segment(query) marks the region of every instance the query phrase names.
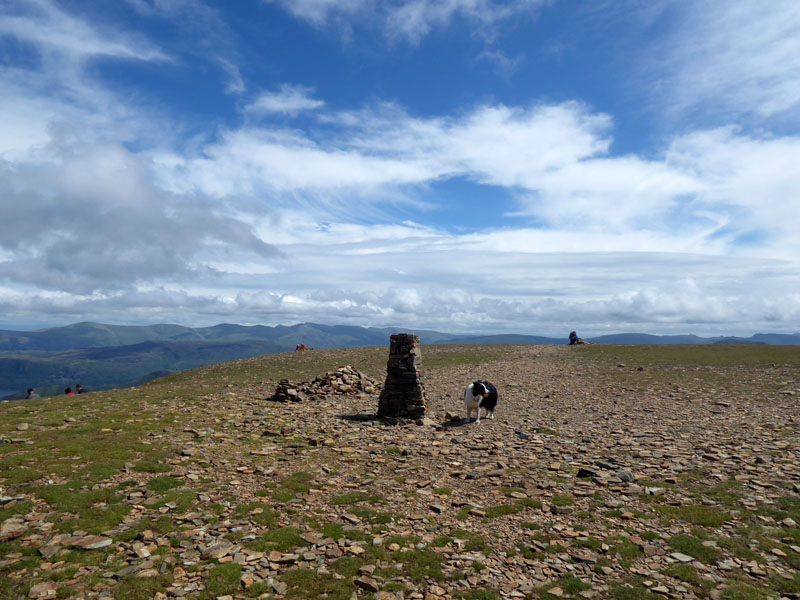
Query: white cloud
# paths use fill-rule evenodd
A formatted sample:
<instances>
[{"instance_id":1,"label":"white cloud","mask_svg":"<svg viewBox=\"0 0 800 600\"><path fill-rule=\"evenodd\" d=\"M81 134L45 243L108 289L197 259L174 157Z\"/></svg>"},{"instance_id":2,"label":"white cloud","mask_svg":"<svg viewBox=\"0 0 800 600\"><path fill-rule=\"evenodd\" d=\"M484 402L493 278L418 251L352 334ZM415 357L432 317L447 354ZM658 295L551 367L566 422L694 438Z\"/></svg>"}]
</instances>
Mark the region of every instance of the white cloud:
<instances>
[{"instance_id":1,"label":"white cloud","mask_svg":"<svg viewBox=\"0 0 800 600\"><path fill-rule=\"evenodd\" d=\"M415 44L435 29L448 27L455 20L462 19L468 22L475 31L491 37L494 24L512 18L531 14L550 0L403 0L396 2L384 2L380 0L264 0L269 3L275 2L295 17L305 20L317 27L321 27L333 23L350 27L354 24L364 24L382 29L388 38L402 38Z\"/></svg>"},{"instance_id":2,"label":"white cloud","mask_svg":"<svg viewBox=\"0 0 800 600\"><path fill-rule=\"evenodd\" d=\"M10 35L23 42L31 43L51 57L68 57L73 60L81 61L99 56L150 61L167 59L166 55L156 46L144 38L125 32L111 29L102 33L97 25L91 25L61 10L50 0L31 0L24 3L13 3L0 21L0 35ZM21 10L13 11L13 5L20 6Z\"/></svg>"},{"instance_id":3,"label":"white cloud","mask_svg":"<svg viewBox=\"0 0 800 600\"><path fill-rule=\"evenodd\" d=\"M671 110L681 113L691 109L699 109L703 114L728 120L731 115L748 115L760 118L790 118L796 123L800 112L800 28L800 4L793 0L775 0L766 6L761 2L750 0L732 2L720 1L698 3L679 3L677 21L670 33L657 47L656 53L646 65L661 80L655 88Z\"/></svg>"},{"instance_id":4,"label":"white cloud","mask_svg":"<svg viewBox=\"0 0 800 600\"><path fill-rule=\"evenodd\" d=\"M188 197L168 193L153 184L148 172L148 159L133 155L120 146L107 144L82 144L72 146L50 146L49 155L39 154L36 162L0 163L0 220L4 223L0 245L6 252L6 259L0 262L0 279L39 289L67 291L74 294L124 288L139 282L178 281L197 276L213 278L215 274L207 265L209 261L233 251L274 259L278 254L276 249L255 236L249 225L237 218L229 206L219 202L211 203L198 196Z\"/></svg>"},{"instance_id":5,"label":"white cloud","mask_svg":"<svg viewBox=\"0 0 800 600\"><path fill-rule=\"evenodd\" d=\"M257 114L271 114L275 113L294 116L304 111L312 111L323 107L325 103L311 97L315 89L303 86L282 84L278 92L263 92L252 102L245 107L246 112Z\"/></svg>"},{"instance_id":6,"label":"white cloud","mask_svg":"<svg viewBox=\"0 0 800 600\"><path fill-rule=\"evenodd\" d=\"M0 78L0 289L0 312L7 321L30 321L45 315L64 323L86 317L121 322L168 320L193 324L223 320L272 323L300 321L555 333L577 327L679 331L714 329L743 333L779 323L800 329L799 238L792 226L799 220L800 138L721 128L689 132L646 155L612 153L614 118L578 102L527 105L477 104L459 113L418 117L391 103L335 113L308 88L287 85L258 97L244 110L245 121L177 143L169 137L174 122L81 76L81 64L101 55L162 61L164 52L121 31L118 37L74 19L52 24L59 13L52 3L40 2L19 13L1 32L36 45L44 55L62 48L77 66L65 75L45 64L31 70L7 65ZM489 185L514 200L514 210L503 226L456 234L435 226L435 195L426 193L456 178L478 192ZM487 24L506 18L504 10L526 10L536 5L476 2L393 3L393 8L417 7L420 33L460 18ZM345 18L348 10L376 10L372 2L337 3L296 3L301 18ZM244 84L233 59L216 58L230 74L230 92L243 92ZM291 130L251 116L301 114ZM55 41L43 40L32 30L41 23ZM425 225L397 220L417 217Z\"/></svg>"}]
</instances>

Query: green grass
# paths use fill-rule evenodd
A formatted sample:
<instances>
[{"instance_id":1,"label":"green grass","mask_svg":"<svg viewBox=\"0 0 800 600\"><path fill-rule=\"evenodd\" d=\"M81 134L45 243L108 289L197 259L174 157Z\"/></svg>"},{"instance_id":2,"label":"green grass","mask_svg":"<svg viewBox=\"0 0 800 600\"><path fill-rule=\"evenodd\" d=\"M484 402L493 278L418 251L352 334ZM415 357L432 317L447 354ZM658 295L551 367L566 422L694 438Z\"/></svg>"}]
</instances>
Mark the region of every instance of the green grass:
<instances>
[{"instance_id":1,"label":"green grass","mask_svg":"<svg viewBox=\"0 0 800 600\"><path fill-rule=\"evenodd\" d=\"M119 600L151 600L157 592L163 592L170 583L170 578L165 575L153 577L130 577L123 580L114 590L114 597Z\"/></svg>"},{"instance_id":2,"label":"green grass","mask_svg":"<svg viewBox=\"0 0 800 600\"><path fill-rule=\"evenodd\" d=\"M394 558L399 562L403 563L405 575L412 581L416 583L421 583L427 579L431 579L437 581L443 581L445 578L442 568L444 557L426 548L427 549L402 550L397 553Z\"/></svg>"},{"instance_id":3,"label":"green grass","mask_svg":"<svg viewBox=\"0 0 800 600\"><path fill-rule=\"evenodd\" d=\"M335 505L344 505L355 504L361 502L378 503L384 501L384 498L378 494L369 494L365 492L355 491L357 492L351 492L335 496L331 499L331 503Z\"/></svg>"},{"instance_id":4,"label":"green grass","mask_svg":"<svg viewBox=\"0 0 800 600\"><path fill-rule=\"evenodd\" d=\"M345 577L351 578L355 576L364 563L361 559L349 556L342 556L334 561L331 566L332 566L333 571Z\"/></svg>"},{"instance_id":5,"label":"green grass","mask_svg":"<svg viewBox=\"0 0 800 600\"><path fill-rule=\"evenodd\" d=\"M293 474L286 478L276 490L272 494L273 498L280 502L287 502L294 499L299 495L303 495L307 494L311 487L310 483L313 479L313 475L309 473L300 471Z\"/></svg>"},{"instance_id":6,"label":"green grass","mask_svg":"<svg viewBox=\"0 0 800 600\"><path fill-rule=\"evenodd\" d=\"M487 507L485 510L486 515L486 519L494 519L500 517L518 513L524 510L524 505L520 504L515 504L511 505L500 505Z\"/></svg>"},{"instance_id":7,"label":"green grass","mask_svg":"<svg viewBox=\"0 0 800 600\"><path fill-rule=\"evenodd\" d=\"M545 599L551 599L559 597L548 593L549 590L555 587L560 587L565 595L570 596L575 596L581 592L592 588L591 584L583 581L572 575L565 575L558 580L538 588L539 597Z\"/></svg>"},{"instance_id":8,"label":"green grass","mask_svg":"<svg viewBox=\"0 0 800 600\"><path fill-rule=\"evenodd\" d=\"M554 495L551 499L551 503L555 506L561 507L565 506L569 506L573 505L573 498L569 495Z\"/></svg>"},{"instance_id":9,"label":"green grass","mask_svg":"<svg viewBox=\"0 0 800 600\"><path fill-rule=\"evenodd\" d=\"M150 480L147 484L147 488L155 492L160 493L182 486L183 482L179 479L168 476L160 476Z\"/></svg>"},{"instance_id":10,"label":"green grass","mask_svg":"<svg viewBox=\"0 0 800 600\"><path fill-rule=\"evenodd\" d=\"M314 569L298 569L286 570L281 576L281 580L289 586L286 596L287 600L315 600L322 598L329 600L349 600L354 589L352 583L346 579L338 580L329 576L319 576Z\"/></svg>"},{"instance_id":11,"label":"green grass","mask_svg":"<svg viewBox=\"0 0 800 600\"><path fill-rule=\"evenodd\" d=\"M674 518L678 518L699 526L715 528L720 527L730 519L730 515L726 512L717 507L701 505L687 505L677 506L659 505L654 507L655 512Z\"/></svg>"},{"instance_id":12,"label":"green grass","mask_svg":"<svg viewBox=\"0 0 800 600\"><path fill-rule=\"evenodd\" d=\"M207 591L215 596L219 596L236 593L240 587L240 581L242 570L241 564L233 563L227 563L214 566L210 571L207 582Z\"/></svg>"},{"instance_id":13,"label":"green grass","mask_svg":"<svg viewBox=\"0 0 800 600\"><path fill-rule=\"evenodd\" d=\"M274 529L246 544L248 548L258 551L262 551L277 550L283 552L287 552L292 549L302 545L306 545L306 542L301 538L300 533L295 527L283 527Z\"/></svg>"},{"instance_id":14,"label":"green grass","mask_svg":"<svg viewBox=\"0 0 800 600\"><path fill-rule=\"evenodd\" d=\"M114 490L110 488L82 491L83 481L72 481L68 483L28 488L30 492L47 502L56 511L75 513L80 513L90 508L97 503L115 504L122 501L123 497Z\"/></svg>"},{"instance_id":15,"label":"green grass","mask_svg":"<svg viewBox=\"0 0 800 600\"><path fill-rule=\"evenodd\" d=\"M622 583L617 583L612 585L610 590L611 596L614 600L663 600L663 596L650 592L640 582L626 584Z\"/></svg>"},{"instance_id":16,"label":"green grass","mask_svg":"<svg viewBox=\"0 0 800 600\"><path fill-rule=\"evenodd\" d=\"M259 502L252 502L237 506L233 513L233 519L248 519L252 520L260 525L268 527L274 527L277 523L278 513L265 503ZM260 509L259 514L250 514L254 511Z\"/></svg>"},{"instance_id":17,"label":"green grass","mask_svg":"<svg viewBox=\"0 0 800 600\"><path fill-rule=\"evenodd\" d=\"M106 508L91 508L85 509L80 513L80 517L76 519L65 519L60 521L56 526L57 530L61 532L73 532L79 530L83 530L90 534L97 535L116 526L122 522L125 516L130 513L132 507L125 505L113 505Z\"/></svg>"},{"instance_id":18,"label":"green grass","mask_svg":"<svg viewBox=\"0 0 800 600\"><path fill-rule=\"evenodd\" d=\"M448 533L452 537L467 540L463 550L470 552L475 551L481 551L487 549L488 547L487 543L482 535L470 532L460 529L453 529Z\"/></svg>"},{"instance_id":19,"label":"green grass","mask_svg":"<svg viewBox=\"0 0 800 600\"><path fill-rule=\"evenodd\" d=\"M692 557L706 564L712 564L718 560L719 556L719 551L712 547L704 546L699 538L689 535L683 534L679 534L669 538L669 544L672 549Z\"/></svg>"},{"instance_id":20,"label":"green grass","mask_svg":"<svg viewBox=\"0 0 800 600\"><path fill-rule=\"evenodd\" d=\"M726 600L766 600L767 594L761 589L742 582L737 582L725 587L722 592L722 597Z\"/></svg>"}]
</instances>

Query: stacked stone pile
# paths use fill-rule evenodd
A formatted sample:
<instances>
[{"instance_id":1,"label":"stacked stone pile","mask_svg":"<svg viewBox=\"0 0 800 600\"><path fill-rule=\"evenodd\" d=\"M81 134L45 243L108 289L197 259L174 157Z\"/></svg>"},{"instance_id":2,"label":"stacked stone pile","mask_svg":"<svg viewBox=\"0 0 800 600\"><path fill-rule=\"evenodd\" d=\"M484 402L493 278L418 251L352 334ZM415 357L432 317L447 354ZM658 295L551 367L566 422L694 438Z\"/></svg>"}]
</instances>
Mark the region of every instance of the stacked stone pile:
<instances>
[{"instance_id":1,"label":"stacked stone pile","mask_svg":"<svg viewBox=\"0 0 800 600\"><path fill-rule=\"evenodd\" d=\"M267 400L282 402L298 402L309 399L318 399L330 396L349 396L364 397L377 394L381 384L351 366L347 365L336 370L317 377L311 382L293 384L287 379L281 379L273 395Z\"/></svg>"},{"instance_id":2,"label":"stacked stone pile","mask_svg":"<svg viewBox=\"0 0 800 600\"><path fill-rule=\"evenodd\" d=\"M387 365L387 375L379 401L378 417L387 417L418 418L425 416L427 405L427 399L424 391L421 364L421 355L418 336L411 334L395 334L391 336L389 359Z\"/></svg>"}]
</instances>

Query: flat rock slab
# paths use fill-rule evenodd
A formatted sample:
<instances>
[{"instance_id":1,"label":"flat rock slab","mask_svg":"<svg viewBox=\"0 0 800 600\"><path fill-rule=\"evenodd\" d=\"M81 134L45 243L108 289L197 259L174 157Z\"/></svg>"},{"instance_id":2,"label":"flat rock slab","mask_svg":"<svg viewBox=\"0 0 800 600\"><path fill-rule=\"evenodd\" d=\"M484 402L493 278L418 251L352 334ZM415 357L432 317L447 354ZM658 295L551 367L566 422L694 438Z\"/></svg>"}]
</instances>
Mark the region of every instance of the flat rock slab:
<instances>
[{"instance_id":1,"label":"flat rock slab","mask_svg":"<svg viewBox=\"0 0 800 600\"><path fill-rule=\"evenodd\" d=\"M79 549L88 550L94 550L110 546L114 542L111 538L100 536L84 536L69 542L71 546Z\"/></svg>"}]
</instances>

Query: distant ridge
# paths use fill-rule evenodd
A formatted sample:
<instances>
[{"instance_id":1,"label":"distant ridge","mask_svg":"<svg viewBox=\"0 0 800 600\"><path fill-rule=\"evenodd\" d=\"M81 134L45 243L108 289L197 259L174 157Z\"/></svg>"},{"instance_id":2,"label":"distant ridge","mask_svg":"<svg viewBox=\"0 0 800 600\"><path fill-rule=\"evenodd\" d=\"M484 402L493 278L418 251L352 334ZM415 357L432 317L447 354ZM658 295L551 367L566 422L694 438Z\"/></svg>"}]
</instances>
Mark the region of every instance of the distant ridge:
<instances>
[{"instance_id":1,"label":"distant ridge","mask_svg":"<svg viewBox=\"0 0 800 600\"><path fill-rule=\"evenodd\" d=\"M684 335L656 335L640 333L622 333L588 338L592 343L606 344L639 345L668 344L681 344L690 345L715 343L719 338L703 338L692 334Z\"/></svg>"},{"instance_id":2,"label":"distant ridge","mask_svg":"<svg viewBox=\"0 0 800 600\"><path fill-rule=\"evenodd\" d=\"M449 344L483 344L538 345L556 345L568 343L566 339L537 336L514 334L500 334L496 335L476 336L461 337L443 342Z\"/></svg>"},{"instance_id":3,"label":"distant ridge","mask_svg":"<svg viewBox=\"0 0 800 600\"><path fill-rule=\"evenodd\" d=\"M29 386L54 395L66 386L81 383L94 389L137 385L159 376L201 366L260 355L292 351L300 343L319 349L388 345L389 335L400 332L417 333L424 345L453 344L566 345L567 338L515 334L463 335L408 328L382 328L304 323L288 326L221 324L208 327L193 328L172 324L159 324L143 326L126 326L82 322L66 326L25 332L0 330L0 388L24 390ZM800 334L759 333L749 337L722 336L705 338L690 334L661 336L643 333L621 333L586 338L596 344L650 345L655 344L741 344L800 345Z\"/></svg>"}]
</instances>

